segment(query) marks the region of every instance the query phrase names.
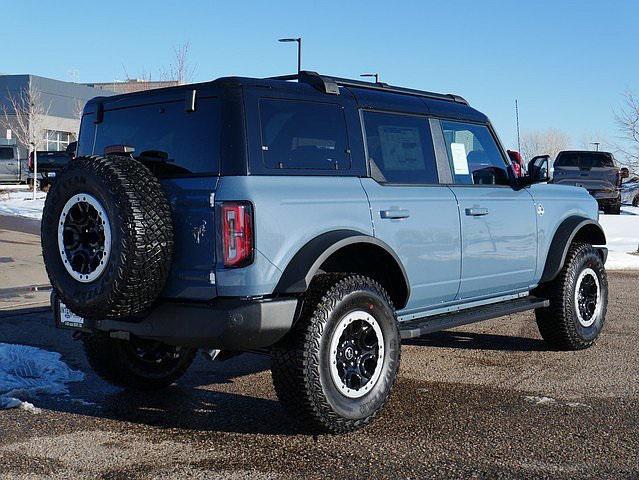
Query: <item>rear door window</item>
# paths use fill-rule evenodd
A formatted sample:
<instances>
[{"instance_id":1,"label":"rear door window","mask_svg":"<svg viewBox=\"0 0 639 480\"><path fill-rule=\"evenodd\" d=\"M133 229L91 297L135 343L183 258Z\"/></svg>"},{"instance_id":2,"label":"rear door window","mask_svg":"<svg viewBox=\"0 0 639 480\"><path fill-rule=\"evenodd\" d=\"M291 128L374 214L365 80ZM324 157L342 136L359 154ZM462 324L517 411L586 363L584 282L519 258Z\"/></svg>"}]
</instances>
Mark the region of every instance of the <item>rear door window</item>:
<instances>
[{"instance_id":1,"label":"rear door window","mask_svg":"<svg viewBox=\"0 0 639 480\"><path fill-rule=\"evenodd\" d=\"M342 106L336 104L315 102L273 99L262 99L259 104L260 108L261 146L264 165L270 169L338 170L349 170L351 164L344 112Z\"/></svg>"},{"instance_id":2,"label":"rear door window","mask_svg":"<svg viewBox=\"0 0 639 480\"><path fill-rule=\"evenodd\" d=\"M366 111L363 114L366 136L366 142L369 162L372 176L383 183L406 184L438 184L438 177L432 139L428 120L423 117L389 113Z\"/></svg>"},{"instance_id":3,"label":"rear door window","mask_svg":"<svg viewBox=\"0 0 639 480\"><path fill-rule=\"evenodd\" d=\"M162 177L189 175L205 175L216 174L219 170L220 146L220 107L217 99L199 98L195 112L185 112L184 102L174 102L110 110L105 110L103 120L97 127L95 143L93 147L93 154L102 155L111 147L125 146L134 148L133 156L153 167L154 173ZM85 141L81 134L80 145Z\"/></svg>"}]
</instances>

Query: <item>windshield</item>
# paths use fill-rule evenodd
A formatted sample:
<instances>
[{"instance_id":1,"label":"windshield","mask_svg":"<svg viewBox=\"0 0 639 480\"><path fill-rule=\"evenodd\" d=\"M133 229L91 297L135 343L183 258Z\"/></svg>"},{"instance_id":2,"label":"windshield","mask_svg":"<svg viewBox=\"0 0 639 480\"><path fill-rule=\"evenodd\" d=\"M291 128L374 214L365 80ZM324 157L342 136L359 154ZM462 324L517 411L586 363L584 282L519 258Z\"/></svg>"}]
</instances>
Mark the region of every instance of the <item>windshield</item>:
<instances>
[{"instance_id":1,"label":"windshield","mask_svg":"<svg viewBox=\"0 0 639 480\"><path fill-rule=\"evenodd\" d=\"M603 167L614 167L614 163L611 155L607 153L593 152L561 152L557 157L554 164L555 167L577 167L585 169Z\"/></svg>"},{"instance_id":2,"label":"windshield","mask_svg":"<svg viewBox=\"0 0 639 480\"><path fill-rule=\"evenodd\" d=\"M13 147L0 147L0 160L9 160L14 158L13 149Z\"/></svg>"}]
</instances>

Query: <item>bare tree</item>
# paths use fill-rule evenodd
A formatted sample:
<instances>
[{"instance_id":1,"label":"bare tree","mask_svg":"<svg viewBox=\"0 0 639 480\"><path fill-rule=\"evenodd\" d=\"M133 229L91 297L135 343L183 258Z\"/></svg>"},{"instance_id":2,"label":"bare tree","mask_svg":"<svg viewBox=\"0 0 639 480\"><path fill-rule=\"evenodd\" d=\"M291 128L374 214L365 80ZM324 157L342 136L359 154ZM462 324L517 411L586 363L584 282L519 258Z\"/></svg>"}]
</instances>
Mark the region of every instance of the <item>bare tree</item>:
<instances>
[{"instance_id":1,"label":"bare tree","mask_svg":"<svg viewBox=\"0 0 639 480\"><path fill-rule=\"evenodd\" d=\"M187 42L173 49L174 56L172 61L167 70L161 70L161 76L163 80L174 80L180 85L193 82L195 70L195 65L192 64L190 58L190 43Z\"/></svg>"},{"instance_id":2,"label":"bare tree","mask_svg":"<svg viewBox=\"0 0 639 480\"><path fill-rule=\"evenodd\" d=\"M86 102L85 100L81 99L75 99L73 106L73 110L72 114L74 119L81 120Z\"/></svg>"},{"instance_id":3,"label":"bare tree","mask_svg":"<svg viewBox=\"0 0 639 480\"><path fill-rule=\"evenodd\" d=\"M33 197L35 201L37 178L37 150L45 142L45 118L48 114L51 105L44 103L41 92L30 84L13 95L9 90L7 97L8 105L1 105L2 115L0 121L5 128L11 129L17 141L26 147L29 155L33 154Z\"/></svg>"},{"instance_id":4,"label":"bare tree","mask_svg":"<svg viewBox=\"0 0 639 480\"><path fill-rule=\"evenodd\" d=\"M532 131L524 132L521 136L521 153L523 160L528 161L538 155L549 155L552 162L560 151L567 149L570 143L570 137L565 133L557 129L551 128L544 131Z\"/></svg>"},{"instance_id":5,"label":"bare tree","mask_svg":"<svg viewBox=\"0 0 639 480\"><path fill-rule=\"evenodd\" d=\"M593 132L587 132L583 134L580 138L579 147L585 150L610 150L612 146L607 136L600 132L597 131Z\"/></svg>"},{"instance_id":6,"label":"bare tree","mask_svg":"<svg viewBox=\"0 0 639 480\"><path fill-rule=\"evenodd\" d=\"M615 120L619 130L620 134L621 145L615 145L618 154L620 154L625 158L621 161L632 169L639 170L639 98L632 91L628 90L623 95L624 99L620 109L615 112Z\"/></svg>"}]
</instances>

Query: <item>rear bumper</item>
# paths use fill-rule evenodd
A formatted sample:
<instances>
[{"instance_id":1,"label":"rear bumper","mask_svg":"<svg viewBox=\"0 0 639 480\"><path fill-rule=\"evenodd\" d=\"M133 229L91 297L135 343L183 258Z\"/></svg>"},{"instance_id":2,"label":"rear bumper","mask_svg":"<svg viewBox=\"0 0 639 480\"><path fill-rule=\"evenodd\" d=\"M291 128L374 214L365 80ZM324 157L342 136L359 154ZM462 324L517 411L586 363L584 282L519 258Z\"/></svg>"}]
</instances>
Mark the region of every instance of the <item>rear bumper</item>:
<instances>
[{"instance_id":1,"label":"rear bumper","mask_svg":"<svg viewBox=\"0 0 639 480\"><path fill-rule=\"evenodd\" d=\"M615 203L621 201L621 194L620 190L589 190L589 193L599 202L604 202Z\"/></svg>"},{"instance_id":2,"label":"rear bumper","mask_svg":"<svg viewBox=\"0 0 639 480\"><path fill-rule=\"evenodd\" d=\"M276 343L291 329L297 314L299 299L292 298L253 300L255 299L219 298L210 304L180 303L161 303L144 318L135 320L85 320L83 327L74 329L86 332L107 332L118 338L126 338L130 335L161 341L168 344L199 348L214 348L230 350L243 350L269 347ZM62 327L59 316L59 309L55 299L53 303L56 326Z\"/></svg>"}]
</instances>

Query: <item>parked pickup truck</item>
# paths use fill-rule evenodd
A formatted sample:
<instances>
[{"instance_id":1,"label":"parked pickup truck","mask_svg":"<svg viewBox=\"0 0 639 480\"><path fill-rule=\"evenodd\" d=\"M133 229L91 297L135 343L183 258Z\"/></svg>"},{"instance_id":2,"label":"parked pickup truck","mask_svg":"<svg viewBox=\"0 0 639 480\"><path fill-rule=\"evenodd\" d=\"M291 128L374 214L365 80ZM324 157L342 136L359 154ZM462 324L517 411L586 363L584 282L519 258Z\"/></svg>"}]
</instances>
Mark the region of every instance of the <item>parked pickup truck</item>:
<instances>
[{"instance_id":1,"label":"parked pickup truck","mask_svg":"<svg viewBox=\"0 0 639 480\"><path fill-rule=\"evenodd\" d=\"M0 183L22 183L26 181L27 177L26 166L26 162L22 161L19 156L19 149L14 145L4 143L0 143Z\"/></svg>"},{"instance_id":2,"label":"parked pickup truck","mask_svg":"<svg viewBox=\"0 0 639 480\"><path fill-rule=\"evenodd\" d=\"M61 170L46 199L41 229L44 263L54 289L53 304L57 326L71 329L82 339L90 365L107 381L132 389L158 389L174 383L190 366L198 348L217 360L245 350L271 355L274 390L285 407L314 431L347 432L369 424L387 402L400 365L401 340L482 320L534 309L540 333L551 349L578 350L592 346L603 328L608 300L605 235L598 222L597 202L583 188L547 184L547 156L533 159L522 177L517 176L488 118L461 97L303 72L293 75L266 79L231 77L203 83L95 99L86 104L81 123L77 158Z\"/></svg>"},{"instance_id":3,"label":"parked pickup truck","mask_svg":"<svg viewBox=\"0 0 639 480\"><path fill-rule=\"evenodd\" d=\"M50 184L59 172L65 168L68 162L74 158L75 154L76 142L72 142L65 151L37 151L37 168L38 178L42 188ZM29 158L28 168L30 173L29 179L30 183L33 179L34 166L33 155L32 153Z\"/></svg>"},{"instance_id":4,"label":"parked pickup truck","mask_svg":"<svg viewBox=\"0 0 639 480\"><path fill-rule=\"evenodd\" d=\"M612 154L608 152L588 151L562 151L557 156L554 163L553 183L561 185L567 185L583 187L596 199L601 209L607 214L619 214L621 209L621 191L622 173Z\"/></svg>"}]
</instances>

